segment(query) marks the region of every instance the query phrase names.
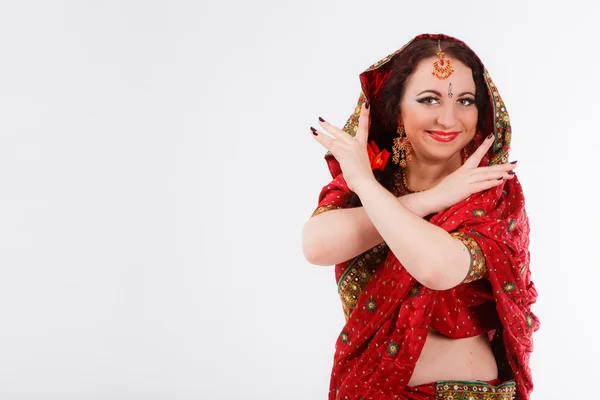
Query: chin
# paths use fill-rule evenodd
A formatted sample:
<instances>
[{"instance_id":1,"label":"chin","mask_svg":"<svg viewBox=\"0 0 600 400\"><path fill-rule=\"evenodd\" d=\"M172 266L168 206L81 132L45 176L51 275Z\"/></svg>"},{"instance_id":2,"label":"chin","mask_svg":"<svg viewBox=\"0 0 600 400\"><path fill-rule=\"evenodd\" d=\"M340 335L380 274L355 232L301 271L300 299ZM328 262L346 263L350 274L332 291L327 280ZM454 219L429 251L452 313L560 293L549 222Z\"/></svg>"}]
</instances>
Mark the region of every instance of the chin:
<instances>
[{"instance_id":1,"label":"chin","mask_svg":"<svg viewBox=\"0 0 600 400\"><path fill-rule=\"evenodd\" d=\"M458 154L460 154L461 149L454 149L446 151L429 151L426 153L426 157L432 160L439 161L447 161L451 159Z\"/></svg>"},{"instance_id":2,"label":"chin","mask_svg":"<svg viewBox=\"0 0 600 400\"><path fill-rule=\"evenodd\" d=\"M457 154L467 145L462 143L444 143L440 145L427 145L421 153L427 158L434 160L448 160Z\"/></svg>"},{"instance_id":3,"label":"chin","mask_svg":"<svg viewBox=\"0 0 600 400\"><path fill-rule=\"evenodd\" d=\"M438 141L433 139L425 130L423 140L418 143L417 144L420 150L422 150L417 152L427 159L439 161L445 161L450 159L457 154L459 154L462 150L473 138L476 133L468 134L462 133L453 140L449 142Z\"/></svg>"}]
</instances>

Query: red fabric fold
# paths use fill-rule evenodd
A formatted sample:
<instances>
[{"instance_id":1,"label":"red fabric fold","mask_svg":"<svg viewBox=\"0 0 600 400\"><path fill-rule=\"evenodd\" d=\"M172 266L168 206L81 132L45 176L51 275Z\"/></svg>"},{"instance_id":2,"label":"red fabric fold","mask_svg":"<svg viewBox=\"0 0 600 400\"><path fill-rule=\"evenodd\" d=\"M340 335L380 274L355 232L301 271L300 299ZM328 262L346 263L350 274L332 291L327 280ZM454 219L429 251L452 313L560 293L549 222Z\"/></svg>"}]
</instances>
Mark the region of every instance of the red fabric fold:
<instances>
[{"instance_id":1,"label":"red fabric fold","mask_svg":"<svg viewBox=\"0 0 600 400\"><path fill-rule=\"evenodd\" d=\"M538 296L529 271L529 224L526 214L522 189L516 176L499 186L476 194L431 218L430 222L451 233L458 232L475 242L486 261L487 271L484 278L459 285L447 291L435 291L422 286L404 268L384 242L351 260L336 265L335 272L347 320L337 341L328 399L391 399L405 393L416 362L422 350L428 330L432 328L449 337L462 338L487 333L497 362L500 381L515 380L519 399L526 400L533 388L529 359L533 346L532 335L539 327L539 320L529 309ZM391 142L396 133L395 126L383 122L377 99L390 72L390 60L416 39L452 40L466 47L462 41L445 35L426 34L418 36L401 49L374 64L360 75L362 91L354 111L343 128L349 134L355 136L362 104L369 98L371 114L368 141L375 140L380 148L391 148ZM483 127L484 132L495 132L494 143L482 160L480 166L496 165L508 162L512 130L505 106L487 70L482 69L490 100ZM345 207L350 194L337 161L329 151L325 158L333 180L320 191L318 206L313 215L334 209ZM472 146L480 143L474 139Z\"/></svg>"},{"instance_id":2,"label":"red fabric fold","mask_svg":"<svg viewBox=\"0 0 600 400\"><path fill-rule=\"evenodd\" d=\"M449 209L434 216L430 222L449 232L461 231L471 236L479 245L485 256L488 272L487 279L460 285L447 291L435 291L422 286L405 270L392 251L376 270L364 289L337 342L330 387L329 399L346 398L390 398L406 389L430 326L452 338L470 337L491 330L490 338L495 349L502 380L512 379L516 382L520 399L527 399L533 386L528 363L532 345L532 333L539 328L539 321L530 309L537 296L534 285L530 280L528 243L529 225L525 212L523 194L517 177L502 185L474 195ZM335 268L346 268L349 264L343 263Z\"/></svg>"}]
</instances>

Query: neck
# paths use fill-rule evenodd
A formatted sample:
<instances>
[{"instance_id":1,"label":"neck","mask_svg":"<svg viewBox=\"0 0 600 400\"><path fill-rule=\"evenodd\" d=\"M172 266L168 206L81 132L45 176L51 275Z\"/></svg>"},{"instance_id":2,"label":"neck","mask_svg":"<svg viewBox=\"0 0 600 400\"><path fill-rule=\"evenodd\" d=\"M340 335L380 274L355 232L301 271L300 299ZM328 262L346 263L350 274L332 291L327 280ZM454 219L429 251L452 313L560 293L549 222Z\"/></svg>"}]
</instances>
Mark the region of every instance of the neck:
<instances>
[{"instance_id":1,"label":"neck","mask_svg":"<svg viewBox=\"0 0 600 400\"><path fill-rule=\"evenodd\" d=\"M457 153L449 159L441 161L433 161L420 159L413 154L413 161L408 163L405 169L406 181L409 187L413 191L420 191L427 190L435 186L447 176L458 169L462 164L461 154Z\"/></svg>"}]
</instances>

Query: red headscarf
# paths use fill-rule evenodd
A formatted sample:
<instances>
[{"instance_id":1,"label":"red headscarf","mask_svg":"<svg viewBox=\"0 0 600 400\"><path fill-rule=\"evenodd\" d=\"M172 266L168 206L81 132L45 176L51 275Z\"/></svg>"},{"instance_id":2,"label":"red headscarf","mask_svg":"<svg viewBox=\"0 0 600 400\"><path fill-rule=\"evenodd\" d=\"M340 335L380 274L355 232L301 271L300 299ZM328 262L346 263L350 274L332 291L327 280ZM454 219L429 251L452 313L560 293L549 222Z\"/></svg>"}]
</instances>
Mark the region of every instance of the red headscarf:
<instances>
[{"instance_id":1,"label":"red headscarf","mask_svg":"<svg viewBox=\"0 0 600 400\"><path fill-rule=\"evenodd\" d=\"M423 346L430 327L452 338L470 337L487 332L497 361L501 380L515 379L519 399L528 399L533 383L528 363L532 348L532 335L539 327L539 321L529 308L538 297L529 272L529 225L525 209L523 191L516 176L501 185L473 195L450 208L433 216L430 221L463 241L475 259L486 263L486 278L459 285L446 291L435 291L422 286L403 267L384 242L353 259L336 265L336 277L347 321L337 341L331 380L329 399L373 399L394 398L405 391ZM508 162L511 134L511 129L507 111L486 69L483 76L489 90L490 104L486 126L497 135L494 144L482 162L481 166ZM354 113L343 129L355 136L360 107L381 85L389 73L389 61L405 47L370 67L360 77L363 89ZM342 176L340 166L329 151L325 156L334 181L322 188L316 214L332 209L345 207L349 191ZM462 41L443 35L420 35L412 41L427 38L454 41L466 47Z\"/></svg>"}]
</instances>

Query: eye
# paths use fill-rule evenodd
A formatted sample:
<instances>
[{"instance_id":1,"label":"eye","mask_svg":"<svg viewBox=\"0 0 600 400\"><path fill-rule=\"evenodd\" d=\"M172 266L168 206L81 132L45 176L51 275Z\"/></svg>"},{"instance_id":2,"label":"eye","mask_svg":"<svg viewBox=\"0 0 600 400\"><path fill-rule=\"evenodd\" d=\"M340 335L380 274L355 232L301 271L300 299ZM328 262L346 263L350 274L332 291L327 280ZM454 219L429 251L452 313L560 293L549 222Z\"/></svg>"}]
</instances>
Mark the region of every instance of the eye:
<instances>
[{"instance_id":1,"label":"eye","mask_svg":"<svg viewBox=\"0 0 600 400\"><path fill-rule=\"evenodd\" d=\"M429 105L439 104L439 102L438 98L429 96L429 97L422 98L417 100L419 103Z\"/></svg>"},{"instance_id":2,"label":"eye","mask_svg":"<svg viewBox=\"0 0 600 400\"><path fill-rule=\"evenodd\" d=\"M464 98L457 100L458 103L464 106L469 106L475 104L475 99L471 98Z\"/></svg>"}]
</instances>

